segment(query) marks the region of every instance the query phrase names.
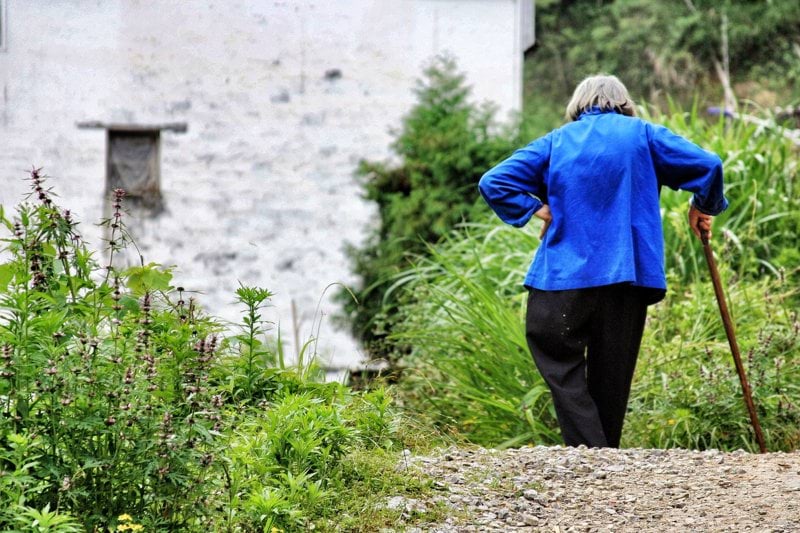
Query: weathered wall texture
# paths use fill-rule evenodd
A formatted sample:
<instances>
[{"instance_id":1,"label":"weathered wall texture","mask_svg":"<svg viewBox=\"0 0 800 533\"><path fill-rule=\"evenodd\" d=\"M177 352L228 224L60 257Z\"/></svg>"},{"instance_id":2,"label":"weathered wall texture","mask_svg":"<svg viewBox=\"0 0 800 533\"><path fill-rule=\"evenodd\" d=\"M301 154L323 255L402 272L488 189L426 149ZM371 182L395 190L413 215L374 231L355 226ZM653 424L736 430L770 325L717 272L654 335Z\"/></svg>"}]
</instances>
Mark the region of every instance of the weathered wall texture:
<instances>
[{"instance_id":1,"label":"weathered wall texture","mask_svg":"<svg viewBox=\"0 0 800 533\"><path fill-rule=\"evenodd\" d=\"M352 172L360 158L388 158L389 131L413 102L412 88L426 60L445 49L454 54L474 87L475 99L495 101L505 112L519 108L522 54L517 16L525 0L345 0L163 2L159 1L5 0L7 16L6 48L0 55L0 202L7 207L17 203L26 190L25 168L43 165L62 200L83 222L83 232L97 245L101 235L91 224L103 215L106 151L104 130L77 129L80 121L141 124L187 122L187 134L162 134L161 183L166 211L157 218L128 220L147 260L177 266L176 283L201 292L204 307L231 320L238 315L232 303L238 282L266 287L275 292L273 318L290 334L290 301L295 300L304 336L309 335L314 311L328 283L353 282L343 250L344 242L359 243L374 212L361 198ZM356 344L324 318L319 345L341 365L360 358ZM326 298L321 308L327 318L336 307ZM335 68L342 73L337 80L324 75Z\"/></svg>"}]
</instances>

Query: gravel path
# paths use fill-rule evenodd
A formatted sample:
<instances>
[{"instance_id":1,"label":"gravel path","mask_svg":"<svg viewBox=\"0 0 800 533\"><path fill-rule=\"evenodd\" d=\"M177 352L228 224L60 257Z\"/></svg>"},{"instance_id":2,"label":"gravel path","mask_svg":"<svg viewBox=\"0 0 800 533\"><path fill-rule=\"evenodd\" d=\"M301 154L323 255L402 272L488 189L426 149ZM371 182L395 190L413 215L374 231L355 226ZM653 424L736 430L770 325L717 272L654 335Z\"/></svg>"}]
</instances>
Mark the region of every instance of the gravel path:
<instances>
[{"instance_id":1,"label":"gravel path","mask_svg":"<svg viewBox=\"0 0 800 533\"><path fill-rule=\"evenodd\" d=\"M389 507L403 508L406 517L443 505L447 506L447 518L441 523L412 527L406 531L459 532L466 531L626 531L647 532L688 531L747 531L800 532L800 452L757 455L740 452L626 449L622 450L550 447L538 446L504 451L480 449L447 449L434 456L414 456L407 453L405 464L428 474L436 480L434 495L424 501L396 497L389 500Z\"/></svg>"}]
</instances>

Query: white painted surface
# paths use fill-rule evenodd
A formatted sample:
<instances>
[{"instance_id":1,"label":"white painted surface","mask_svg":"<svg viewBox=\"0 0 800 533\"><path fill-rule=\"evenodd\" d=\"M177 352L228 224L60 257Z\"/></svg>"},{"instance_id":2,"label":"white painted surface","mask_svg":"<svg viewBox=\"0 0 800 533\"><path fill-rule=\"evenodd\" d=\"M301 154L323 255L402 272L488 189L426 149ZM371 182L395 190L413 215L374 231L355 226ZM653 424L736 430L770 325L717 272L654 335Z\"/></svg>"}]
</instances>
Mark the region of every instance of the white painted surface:
<instances>
[{"instance_id":1,"label":"white painted surface","mask_svg":"<svg viewBox=\"0 0 800 533\"><path fill-rule=\"evenodd\" d=\"M119 123L188 122L187 134L162 134L161 184L167 211L157 219L128 221L147 260L178 267L175 283L202 292L201 303L209 310L232 321L238 314L232 303L238 282L265 287L276 293L270 319L281 322L286 339L291 337L291 299L297 303L304 338L310 335L316 307L322 298L323 325L318 344L338 364L352 364L362 357L350 336L334 329L328 318L336 308L323 294L330 283L354 283L343 249L344 242L359 243L375 212L361 198L353 173L359 159L389 158L390 127L396 127L413 102L412 90L425 62L439 52L450 51L467 74L476 100L493 100L504 113L519 109L521 96L520 6L516 0L344 0L255 1L7 0L6 49L0 55L0 204L10 207L26 192L25 169L43 165L63 203L82 221L85 237L98 246L100 236L92 224L102 216L105 184L105 132L75 128L77 122L89 120ZM329 69L339 69L343 77L332 81L324 78Z\"/></svg>"}]
</instances>

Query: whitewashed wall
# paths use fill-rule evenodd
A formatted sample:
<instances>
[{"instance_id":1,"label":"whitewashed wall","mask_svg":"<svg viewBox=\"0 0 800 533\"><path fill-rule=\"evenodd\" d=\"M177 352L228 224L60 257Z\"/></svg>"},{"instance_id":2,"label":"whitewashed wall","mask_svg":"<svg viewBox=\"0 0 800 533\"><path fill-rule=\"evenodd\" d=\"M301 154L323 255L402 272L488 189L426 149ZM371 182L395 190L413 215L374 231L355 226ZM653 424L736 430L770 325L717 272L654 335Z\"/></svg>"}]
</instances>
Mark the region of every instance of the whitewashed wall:
<instances>
[{"instance_id":1,"label":"whitewashed wall","mask_svg":"<svg viewBox=\"0 0 800 533\"><path fill-rule=\"evenodd\" d=\"M103 130L77 129L76 122L139 123L187 122L187 134L162 134L161 186L167 211L156 219L129 221L147 260L177 266L176 283L202 292L204 307L231 320L237 316L232 296L239 282L266 287L275 292L273 320L280 321L290 338L291 299L296 303L304 337L309 335L316 306L330 282L353 283L343 248L345 242L360 243L375 213L362 199L353 172L359 158L389 158L390 127L395 127L413 102L412 88L425 62L440 51L452 52L467 75L477 100L493 100L505 113L520 108L522 56L519 15L531 0L320 0L268 1L0 0L6 6L6 45L0 56L0 204L15 205L25 192L24 171L34 165L44 167L63 202L84 222L83 233L96 244L101 236L92 225L103 213L105 178L105 135ZM324 318L319 347L339 364L351 364L361 357L355 342ZM327 318L336 308L326 297L321 308ZM326 80L325 72L339 68L341 79Z\"/></svg>"}]
</instances>

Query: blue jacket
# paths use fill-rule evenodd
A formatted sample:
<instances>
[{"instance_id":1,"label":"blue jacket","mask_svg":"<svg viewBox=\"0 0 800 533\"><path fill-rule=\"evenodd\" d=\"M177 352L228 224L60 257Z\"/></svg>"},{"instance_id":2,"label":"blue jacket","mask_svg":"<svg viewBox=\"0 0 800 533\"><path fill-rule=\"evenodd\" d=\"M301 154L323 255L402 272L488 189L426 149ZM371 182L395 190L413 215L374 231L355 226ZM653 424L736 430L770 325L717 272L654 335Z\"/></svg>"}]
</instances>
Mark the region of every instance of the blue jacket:
<instances>
[{"instance_id":1,"label":"blue jacket","mask_svg":"<svg viewBox=\"0 0 800 533\"><path fill-rule=\"evenodd\" d=\"M699 147L664 127L637 118L595 108L582 114L576 121L567 124L530 143L487 172L480 180L479 189L486 202L505 223L522 227L545 202L552 212L552 222L539 247L524 282L525 286L545 290L565 290L628 282L638 286L665 290L664 244L659 199L661 185L693 192L693 204L705 214L716 215L728 207L723 192L722 162L718 156Z\"/></svg>"}]
</instances>

